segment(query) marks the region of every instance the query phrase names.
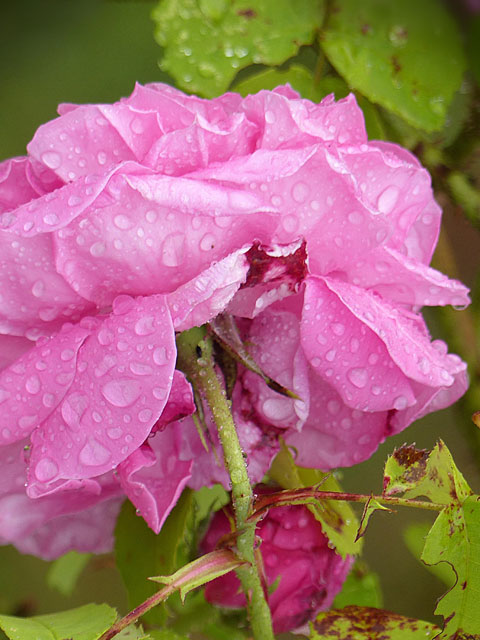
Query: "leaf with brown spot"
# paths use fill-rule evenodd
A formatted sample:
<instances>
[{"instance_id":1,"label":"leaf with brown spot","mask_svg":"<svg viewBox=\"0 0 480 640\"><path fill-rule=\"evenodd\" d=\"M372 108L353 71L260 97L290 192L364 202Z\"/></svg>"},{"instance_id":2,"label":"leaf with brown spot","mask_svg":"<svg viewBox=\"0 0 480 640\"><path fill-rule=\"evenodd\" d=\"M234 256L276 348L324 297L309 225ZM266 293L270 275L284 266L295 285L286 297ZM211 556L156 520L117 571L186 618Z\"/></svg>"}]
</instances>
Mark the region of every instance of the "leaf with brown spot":
<instances>
[{"instance_id":1,"label":"leaf with brown spot","mask_svg":"<svg viewBox=\"0 0 480 640\"><path fill-rule=\"evenodd\" d=\"M314 622L310 623L310 632L309 639L314 640L325 640L332 638L339 640L423 640L433 637L438 628L430 623L406 617L384 610L368 607L349 606L344 608L320 613Z\"/></svg>"},{"instance_id":2,"label":"leaf with brown spot","mask_svg":"<svg viewBox=\"0 0 480 640\"><path fill-rule=\"evenodd\" d=\"M426 539L421 558L426 564L449 563L455 578L455 583L438 602L435 613L444 617L445 627L437 640L467 640L480 640L480 608L479 604L480 584L480 496L471 495L460 506L450 505L444 508L437 518Z\"/></svg>"},{"instance_id":3,"label":"leaf with brown spot","mask_svg":"<svg viewBox=\"0 0 480 640\"><path fill-rule=\"evenodd\" d=\"M430 453L416 449L413 445L400 447L387 460L385 467L383 494L389 496L404 492L405 498L414 498L420 496L424 496L440 504L461 504L472 492L463 476L456 466L450 453L441 439Z\"/></svg>"}]
</instances>

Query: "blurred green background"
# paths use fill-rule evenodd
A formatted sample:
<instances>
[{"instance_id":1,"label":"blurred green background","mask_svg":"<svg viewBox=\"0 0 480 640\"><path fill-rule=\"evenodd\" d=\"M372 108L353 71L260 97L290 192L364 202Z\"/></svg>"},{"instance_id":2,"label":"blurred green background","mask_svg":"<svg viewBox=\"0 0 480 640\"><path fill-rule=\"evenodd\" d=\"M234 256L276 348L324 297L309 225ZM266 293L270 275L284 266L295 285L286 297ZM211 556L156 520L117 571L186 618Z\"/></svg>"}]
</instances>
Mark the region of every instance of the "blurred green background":
<instances>
[{"instance_id":1,"label":"blurred green background","mask_svg":"<svg viewBox=\"0 0 480 640\"><path fill-rule=\"evenodd\" d=\"M156 3L151 1L24 0L2 4L3 33L0 43L0 159L24 154L26 145L40 124L55 117L58 102L112 102L132 92L135 82L169 81L156 64L162 52L154 40L150 12ZM49 564L28 556L22 556L10 548L0 548L0 609L6 613L25 615L61 610L91 601L111 603L126 612L125 592L110 556L95 558L83 573L72 597L67 598L45 585L45 573ZM384 596L384 607L402 614L431 620L435 601L445 589L443 584L422 567L407 549L403 541L403 532L409 523L433 519L433 515L402 510L395 514L376 513L366 535L366 560L371 568L379 574ZM384 459L395 445L415 442L420 447L431 448L438 437L443 438L474 491L480 492L480 448L476 428L469 419L472 404L459 407L429 416L383 445L370 461L342 473L345 490L364 493L380 492ZM447 204L445 215L445 238L453 252L453 268L445 264L449 251L442 250L439 267L473 286L478 268L480 235L464 218L461 212ZM434 337L445 337L445 327L456 325L460 312L448 311L446 315L429 314L429 323Z\"/></svg>"}]
</instances>

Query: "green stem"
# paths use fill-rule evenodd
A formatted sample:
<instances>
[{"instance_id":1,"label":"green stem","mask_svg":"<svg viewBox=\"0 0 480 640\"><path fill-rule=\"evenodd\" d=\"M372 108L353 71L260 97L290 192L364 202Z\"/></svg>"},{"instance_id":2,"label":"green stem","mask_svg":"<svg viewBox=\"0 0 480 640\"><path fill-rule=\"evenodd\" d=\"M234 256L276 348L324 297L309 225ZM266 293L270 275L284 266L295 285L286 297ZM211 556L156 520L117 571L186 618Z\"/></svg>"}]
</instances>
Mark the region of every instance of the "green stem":
<instances>
[{"instance_id":1,"label":"green stem","mask_svg":"<svg viewBox=\"0 0 480 640\"><path fill-rule=\"evenodd\" d=\"M187 376L195 388L202 393L209 406L218 431L224 454L225 465L230 477L232 492L232 501L235 513L236 528L241 532L237 538L238 557L248 562L248 566L237 569L237 573L247 598L247 606L253 634L256 640L274 640L270 610L266 599L255 556L255 522L249 521L253 504L253 494L247 472L246 465L225 391L220 382L215 370L212 351L212 341L202 326L182 333L177 338L178 361L177 365Z\"/></svg>"},{"instance_id":2,"label":"green stem","mask_svg":"<svg viewBox=\"0 0 480 640\"><path fill-rule=\"evenodd\" d=\"M295 504L305 504L313 501L324 500L337 500L353 502L366 503L370 500L375 500L382 504L389 505L410 507L434 511L441 511L446 505L427 501L403 498L394 496L353 494L344 492L321 491L311 487L306 488L281 491L263 496L256 500L253 513L248 520L256 520L267 509L274 507Z\"/></svg>"}]
</instances>

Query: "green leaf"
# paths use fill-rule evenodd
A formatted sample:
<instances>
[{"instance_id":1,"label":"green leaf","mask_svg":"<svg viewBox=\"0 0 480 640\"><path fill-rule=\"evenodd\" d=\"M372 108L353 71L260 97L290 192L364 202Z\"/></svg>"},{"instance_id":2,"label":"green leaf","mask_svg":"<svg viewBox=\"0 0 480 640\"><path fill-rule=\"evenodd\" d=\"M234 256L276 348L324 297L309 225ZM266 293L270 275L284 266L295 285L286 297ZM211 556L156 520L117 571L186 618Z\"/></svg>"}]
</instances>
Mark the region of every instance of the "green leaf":
<instances>
[{"instance_id":1,"label":"green leaf","mask_svg":"<svg viewBox=\"0 0 480 640\"><path fill-rule=\"evenodd\" d=\"M366 607L349 606L345 608L320 613L314 622L310 624L310 632L309 639L314 640L325 640L329 638L359 640L425 640L433 637L438 628L430 623L406 617L379 609Z\"/></svg>"},{"instance_id":2,"label":"green leaf","mask_svg":"<svg viewBox=\"0 0 480 640\"><path fill-rule=\"evenodd\" d=\"M471 183L466 175L459 171L452 171L447 177L446 182L455 201L459 204L470 221L476 226L480 228L480 191Z\"/></svg>"},{"instance_id":3,"label":"green leaf","mask_svg":"<svg viewBox=\"0 0 480 640\"><path fill-rule=\"evenodd\" d=\"M426 564L449 563L455 575L455 585L438 602L435 613L444 617L445 627L439 639L445 640L456 637L460 640L469 638L476 639L480 638L480 608L479 604L480 584L480 496L471 495L465 500L462 506L451 505L444 508L437 518L428 535L421 558Z\"/></svg>"},{"instance_id":4,"label":"green leaf","mask_svg":"<svg viewBox=\"0 0 480 640\"><path fill-rule=\"evenodd\" d=\"M117 616L116 610L105 604L98 605L94 604L90 604L64 612L27 618L20 618L4 615L0 616L0 627L11 640L63 640L67 638L73 640L96 640L112 625Z\"/></svg>"},{"instance_id":5,"label":"green leaf","mask_svg":"<svg viewBox=\"0 0 480 640\"><path fill-rule=\"evenodd\" d=\"M350 605L354 605L368 607L382 607L383 601L380 584L377 574L368 570L363 563L357 562L347 577L340 592L334 599L333 607L339 609Z\"/></svg>"},{"instance_id":6,"label":"green leaf","mask_svg":"<svg viewBox=\"0 0 480 640\"><path fill-rule=\"evenodd\" d=\"M241 566L246 563L239 559L231 550L225 549L220 549L208 553L182 567L172 575L166 576L159 576L149 577L150 580L164 584L179 589L182 601L184 601L185 597L190 591L211 581Z\"/></svg>"},{"instance_id":7,"label":"green leaf","mask_svg":"<svg viewBox=\"0 0 480 640\"><path fill-rule=\"evenodd\" d=\"M92 556L92 554L86 553L79 553L74 551L70 551L53 562L51 565L47 575L47 584L58 591L62 594L68 596L72 594L78 579L83 570Z\"/></svg>"},{"instance_id":8,"label":"green leaf","mask_svg":"<svg viewBox=\"0 0 480 640\"><path fill-rule=\"evenodd\" d=\"M406 498L414 498L420 496L425 496L433 502L441 504L461 503L472 492L461 473L456 466L450 453L441 439L431 452L416 449L413 445L400 447L387 459L384 475L384 494L388 496L403 492Z\"/></svg>"},{"instance_id":9,"label":"green leaf","mask_svg":"<svg viewBox=\"0 0 480 640\"><path fill-rule=\"evenodd\" d=\"M176 632L170 629L157 629L155 630L150 630L146 639L147 640L150 638L153 640L188 640L187 636L177 634Z\"/></svg>"},{"instance_id":10,"label":"green leaf","mask_svg":"<svg viewBox=\"0 0 480 640\"><path fill-rule=\"evenodd\" d=\"M358 520L350 505L346 502L338 501L328 501L324 500L315 504L308 504L308 507L315 517L321 524L323 531L336 548L337 553L343 556L360 553L362 545L362 540L355 541L358 527ZM321 484L323 491L341 491L340 485L332 475L325 474L319 470L297 467L287 446L283 442L281 449L274 461L269 472L270 478L286 489L296 489Z\"/></svg>"},{"instance_id":11,"label":"green leaf","mask_svg":"<svg viewBox=\"0 0 480 640\"><path fill-rule=\"evenodd\" d=\"M353 89L357 89L373 102L377 103L399 115L412 125L428 132L441 129L445 122L449 106L455 93L460 87L466 63L460 34L455 21L438 0L403 0L399 2L380 0L333 0L327 24L321 35L321 44L331 63Z\"/></svg>"},{"instance_id":12,"label":"green leaf","mask_svg":"<svg viewBox=\"0 0 480 640\"><path fill-rule=\"evenodd\" d=\"M382 510L390 512L393 511L380 503L371 496L365 505L358 530L356 538L358 539L362 537L365 533L367 527L371 516L376 510Z\"/></svg>"},{"instance_id":13,"label":"green leaf","mask_svg":"<svg viewBox=\"0 0 480 640\"><path fill-rule=\"evenodd\" d=\"M430 523L411 523L403 532L404 541L407 547L414 557L420 560L423 549L425 544L425 540L431 528ZM450 588L455 583L454 575L450 566L444 563L433 565L426 565L428 570Z\"/></svg>"},{"instance_id":14,"label":"green leaf","mask_svg":"<svg viewBox=\"0 0 480 640\"><path fill-rule=\"evenodd\" d=\"M192 526L193 508L192 492L185 489L179 500L167 519L158 535L151 530L142 518L136 515L135 508L128 501L123 505L115 531L115 552L117 565L127 588L129 607L134 608L158 590L147 578L155 574L167 574L174 571L184 560L179 558L181 547ZM142 619L152 624L163 625L166 619L165 604L160 604L145 615Z\"/></svg>"},{"instance_id":15,"label":"green leaf","mask_svg":"<svg viewBox=\"0 0 480 640\"><path fill-rule=\"evenodd\" d=\"M182 89L211 98L226 91L238 71L252 64L278 65L296 54L301 45L310 44L322 22L324 13L324 0L228 0L161 0L151 15L156 24L155 33L156 40L165 49L160 64L161 68L175 78L176 84Z\"/></svg>"},{"instance_id":16,"label":"green leaf","mask_svg":"<svg viewBox=\"0 0 480 640\"><path fill-rule=\"evenodd\" d=\"M271 90L280 85L288 83L303 97L317 103L321 101L325 96L331 93L335 94L336 99L344 98L350 92L348 87L342 79L328 76L322 77L317 84L314 80L312 72L303 66L292 64L287 70L269 69L265 70L253 75L242 81L237 83L233 86L233 90L239 93L243 96L256 93L262 89Z\"/></svg>"}]
</instances>

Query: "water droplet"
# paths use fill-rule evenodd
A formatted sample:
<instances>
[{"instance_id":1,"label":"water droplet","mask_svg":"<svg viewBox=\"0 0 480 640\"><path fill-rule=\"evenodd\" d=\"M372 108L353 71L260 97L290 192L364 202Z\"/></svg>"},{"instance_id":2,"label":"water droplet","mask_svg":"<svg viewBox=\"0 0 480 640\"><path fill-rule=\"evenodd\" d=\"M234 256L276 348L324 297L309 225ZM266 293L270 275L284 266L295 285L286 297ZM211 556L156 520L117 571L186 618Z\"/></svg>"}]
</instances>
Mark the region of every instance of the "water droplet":
<instances>
[{"instance_id":1,"label":"water droplet","mask_svg":"<svg viewBox=\"0 0 480 640\"><path fill-rule=\"evenodd\" d=\"M106 247L104 243L99 241L91 245L90 250L90 254L94 257L100 257L105 253Z\"/></svg>"},{"instance_id":2,"label":"water droplet","mask_svg":"<svg viewBox=\"0 0 480 640\"><path fill-rule=\"evenodd\" d=\"M345 326L341 323L336 322L338 323L332 323L331 327L333 332L335 335L340 336L344 334L345 330Z\"/></svg>"},{"instance_id":3,"label":"water droplet","mask_svg":"<svg viewBox=\"0 0 480 640\"><path fill-rule=\"evenodd\" d=\"M130 218L125 215L121 214L114 216L114 223L117 228L122 230L126 230L130 229L135 226L135 224Z\"/></svg>"},{"instance_id":4,"label":"water droplet","mask_svg":"<svg viewBox=\"0 0 480 640\"><path fill-rule=\"evenodd\" d=\"M162 261L165 266L172 267L176 267L182 264L185 259L185 237L183 233L177 232L168 235L164 240L162 248Z\"/></svg>"},{"instance_id":5,"label":"water droplet","mask_svg":"<svg viewBox=\"0 0 480 640\"><path fill-rule=\"evenodd\" d=\"M41 297L44 292L45 288L44 282L41 280L37 280L32 286L32 293L34 297Z\"/></svg>"},{"instance_id":6,"label":"water droplet","mask_svg":"<svg viewBox=\"0 0 480 640\"><path fill-rule=\"evenodd\" d=\"M125 407L129 406L135 402L141 393L141 387L138 382L127 378L120 378L107 382L102 388L102 393L106 400L116 407Z\"/></svg>"},{"instance_id":7,"label":"water droplet","mask_svg":"<svg viewBox=\"0 0 480 640\"><path fill-rule=\"evenodd\" d=\"M309 188L307 184L303 182L298 182L293 186L292 191L292 198L298 203L302 203L307 199L309 192Z\"/></svg>"},{"instance_id":8,"label":"water droplet","mask_svg":"<svg viewBox=\"0 0 480 640\"><path fill-rule=\"evenodd\" d=\"M55 396L51 393L45 393L42 398L42 401L45 407L50 408L54 406L55 402Z\"/></svg>"},{"instance_id":9,"label":"water droplet","mask_svg":"<svg viewBox=\"0 0 480 640\"><path fill-rule=\"evenodd\" d=\"M209 251L215 248L215 241L216 240L214 235L210 233L206 233L202 238L200 242L200 249L203 251Z\"/></svg>"},{"instance_id":10,"label":"water droplet","mask_svg":"<svg viewBox=\"0 0 480 640\"><path fill-rule=\"evenodd\" d=\"M41 482L46 482L50 481L57 476L59 471L58 466L53 459L47 457L40 460L37 464L35 468L35 475L37 479Z\"/></svg>"},{"instance_id":11,"label":"water droplet","mask_svg":"<svg viewBox=\"0 0 480 640\"><path fill-rule=\"evenodd\" d=\"M361 224L363 220L363 216L362 213L358 212L355 211L348 214L348 219L351 223L356 225Z\"/></svg>"},{"instance_id":12,"label":"water droplet","mask_svg":"<svg viewBox=\"0 0 480 640\"><path fill-rule=\"evenodd\" d=\"M269 398L263 402L262 408L265 415L269 418L273 420L283 420L289 417L292 412L291 401L286 398Z\"/></svg>"},{"instance_id":13,"label":"water droplet","mask_svg":"<svg viewBox=\"0 0 480 640\"><path fill-rule=\"evenodd\" d=\"M152 391L153 396L157 399L162 400L165 398L167 393L165 389L158 387L154 387Z\"/></svg>"},{"instance_id":14,"label":"water droplet","mask_svg":"<svg viewBox=\"0 0 480 640\"><path fill-rule=\"evenodd\" d=\"M44 215L43 220L47 225L51 226L56 225L59 221L59 220L58 216L54 213L46 213L48 214Z\"/></svg>"},{"instance_id":15,"label":"water droplet","mask_svg":"<svg viewBox=\"0 0 480 640\"><path fill-rule=\"evenodd\" d=\"M0 404L7 400L11 395L10 392L0 388Z\"/></svg>"},{"instance_id":16,"label":"water droplet","mask_svg":"<svg viewBox=\"0 0 480 640\"><path fill-rule=\"evenodd\" d=\"M391 185L382 192L378 198L377 203L377 207L380 212L384 214L389 214L393 209L397 202L400 192L399 188L393 185Z\"/></svg>"},{"instance_id":17,"label":"water droplet","mask_svg":"<svg viewBox=\"0 0 480 640\"><path fill-rule=\"evenodd\" d=\"M20 417L18 421L18 425L23 429L26 429L31 427L37 424L38 420L38 419L37 415L25 415L21 417Z\"/></svg>"},{"instance_id":18,"label":"water droplet","mask_svg":"<svg viewBox=\"0 0 480 640\"><path fill-rule=\"evenodd\" d=\"M97 160L100 165L104 165L106 163L107 159L107 155L105 152L101 151L97 153Z\"/></svg>"},{"instance_id":19,"label":"water droplet","mask_svg":"<svg viewBox=\"0 0 480 640\"><path fill-rule=\"evenodd\" d=\"M105 328L101 328L97 335L97 339L100 344L104 346L106 346L112 344L115 338L114 333L109 330Z\"/></svg>"},{"instance_id":20,"label":"water droplet","mask_svg":"<svg viewBox=\"0 0 480 640\"><path fill-rule=\"evenodd\" d=\"M74 357L75 353L73 350L70 349L66 349L62 351L60 357L62 361L68 361L70 360Z\"/></svg>"},{"instance_id":21,"label":"water droplet","mask_svg":"<svg viewBox=\"0 0 480 640\"><path fill-rule=\"evenodd\" d=\"M149 365L143 363L137 362L130 362L129 367L130 371L136 375L148 375L152 374L153 370Z\"/></svg>"},{"instance_id":22,"label":"water droplet","mask_svg":"<svg viewBox=\"0 0 480 640\"><path fill-rule=\"evenodd\" d=\"M347 377L354 386L358 388L364 388L368 381L368 374L366 369L361 367L351 368L347 373Z\"/></svg>"},{"instance_id":23,"label":"water droplet","mask_svg":"<svg viewBox=\"0 0 480 640\"><path fill-rule=\"evenodd\" d=\"M153 355L153 359L155 363L156 364L160 366L164 365L168 363L168 358L167 353L165 347L158 347L154 350Z\"/></svg>"},{"instance_id":24,"label":"water droplet","mask_svg":"<svg viewBox=\"0 0 480 640\"><path fill-rule=\"evenodd\" d=\"M42 162L49 168L54 170L59 168L61 164L62 160L60 154L54 151L47 151L42 154L41 157Z\"/></svg>"},{"instance_id":25,"label":"water droplet","mask_svg":"<svg viewBox=\"0 0 480 640\"><path fill-rule=\"evenodd\" d=\"M327 361L331 362L335 359L336 353L336 349L331 349L326 353L325 358Z\"/></svg>"},{"instance_id":26,"label":"water droplet","mask_svg":"<svg viewBox=\"0 0 480 640\"><path fill-rule=\"evenodd\" d=\"M152 223L156 222L158 215L157 217L157 212L153 210L150 210L146 212L145 217L147 221L147 222Z\"/></svg>"},{"instance_id":27,"label":"water droplet","mask_svg":"<svg viewBox=\"0 0 480 640\"><path fill-rule=\"evenodd\" d=\"M149 409L144 409L138 413L138 420L142 423L147 423L151 418L153 414L153 412Z\"/></svg>"},{"instance_id":28,"label":"water droplet","mask_svg":"<svg viewBox=\"0 0 480 640\"><path fill-rule=\"evenodd\" d=\"M38 393L41 387L41 383L39 377L35 374L26 379L25 386L25 387L28 392L33 395Z\"/></svg>"},{"instance_id":29,"label":"water droplet","mask_svg":"<svg viewBox=\"0 0 480 640\"><path fill-rule=\"evenodd\" d=\"M139 117L135 117L130 124L130 127L133 133L140 135L144 130L145 129L144 124L141 118Z\"/></svg>"},{"instance_id":30,"label":"water droplet","mask_svg":"<svg viewBox=\"0 0 480 640\"><path fill-rule=\"evenodd\" d=\"M267 110L265 113L265 120L268 124L272 124L276 121L276 117L274 112L270 110Z\"/></svg>"},{"instance_id":31,"label":"water droplet","mask_svg":"<svg viewBox=\"0 0 480 640\"><path fill-rule=\"evenodd\" d=\"M337 415L340 410L341 406L339 401L335 400L329 400L327 404L327 408L330 414L333 415Z\"/></svg>"},{"instance_id":32,"label":"water droplet","mask_svg":"<svg viewBox=\"0 0 480 640\"><path fill-rule=\"evenodd\" d=\"M134 329L136 334L141 336L154 334L155 330L155 318L152 316L147 316L139 319L136 323Z\"/></svg>"},{"instance_id":33,"label":"water droplet","mask_svg":"<svg viewBox=\"0 0 480 640\"><path fill-rule=\"evenodd\" d=\"M396 398L395 399L393 404L394 408L398 410L402 410L406 408L408 404L408 401L406 397L402 395L401 395Z\"/></svg>"},{"instance_id":34,"label":"water droplet","mask_svg":"<svg viewBox=\"0 0 480 640\"><path fill-rule=\"evenodd\" d=\"M99 442L92 437L81 450L79 454L79 459L82 464L89 466L96 466L105 464L111 456L110 452Z\"/></svg>"},{"instance_id":35,"label":"water droplet","mask_svg":"<svg viewBox=\"0 0 480 640\"><path fill-rule=\"evenodd\" d=\"M107 435L110 439L115 440L119 439L123 434L123 432L121 428L117 427L114 427L107 430Z\"/></svg>"},{"instance_id":36,"label":"water droplet","mask_svg":"<svg viewBox=\"0 0 480 640\"><path fill-rule=\"evenodd\" d=\"M350 429L352 425L352 420L349 418L343 418L340 423L341 427L346 430Z\"/></svg>"},{"instance_id":37,"label":"water droplet","mask_svg":"<svg viewBox=\"0 0 480 640\"><path fill-rule=\"evenodd\" d=\"M103 418L102 419L102 415L96 411L93 411L92 413L92 417L95 422L97 423L101 423Z\"/></svg>"}]
</instances>

